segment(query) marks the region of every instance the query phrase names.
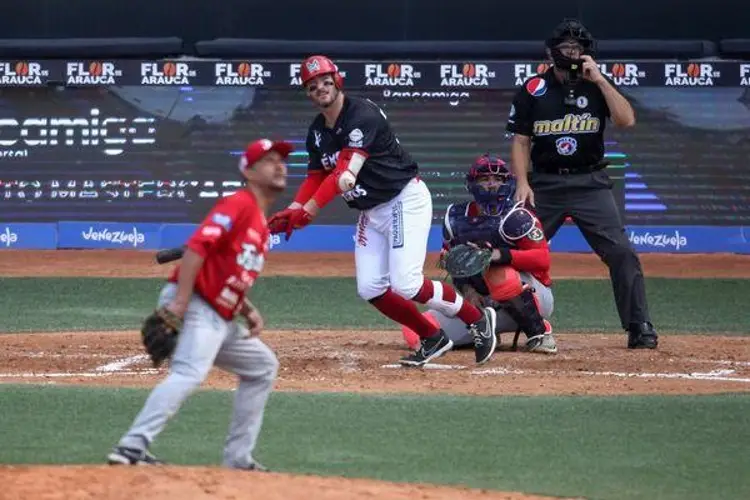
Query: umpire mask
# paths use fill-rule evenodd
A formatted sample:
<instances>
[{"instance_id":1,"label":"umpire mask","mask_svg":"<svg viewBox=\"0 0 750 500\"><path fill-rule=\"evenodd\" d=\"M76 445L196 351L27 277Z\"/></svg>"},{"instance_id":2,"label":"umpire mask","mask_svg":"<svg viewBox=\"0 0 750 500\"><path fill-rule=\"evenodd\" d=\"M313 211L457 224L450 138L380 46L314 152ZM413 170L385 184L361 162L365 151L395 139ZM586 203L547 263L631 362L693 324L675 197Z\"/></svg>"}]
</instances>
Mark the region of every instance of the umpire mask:
<instances>
[{"instance_id":1,"label":"umpire mask","mask_svg":"<svg viewBox=\"0 0 750 500\"><path fill-rule=\"evenodd\" d=\"M548 49L555 67L566 72L565 82L570 85L578 84L582 71L582 62L580 55L593 55L595 42L589 31L578 21L574 19L566 19L553 30L551 36L544 42Z\"/></svg>"}]
</instances>

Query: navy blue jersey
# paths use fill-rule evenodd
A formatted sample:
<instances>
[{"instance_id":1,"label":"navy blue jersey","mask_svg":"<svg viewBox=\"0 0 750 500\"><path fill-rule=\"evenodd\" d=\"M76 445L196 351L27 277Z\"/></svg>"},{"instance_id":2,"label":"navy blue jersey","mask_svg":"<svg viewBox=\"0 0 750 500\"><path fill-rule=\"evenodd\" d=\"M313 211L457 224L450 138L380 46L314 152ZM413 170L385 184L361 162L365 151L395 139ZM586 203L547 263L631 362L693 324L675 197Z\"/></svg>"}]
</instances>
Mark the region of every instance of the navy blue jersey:
<instances>
[{"instance_id":1,"label":"navy blue jersey","mask_svg":"<svg viewBox=\"0 0 750 500\"><path fill-rule=\"evenodd\" d=\"M389 201L397 196L403 189L418 173L418 165L400 144L384 112L370 100L354 97L345 96L342 110L333 128L326 127L324 115L319 114L309 128L306 144L309 159L308 170L330 171L334 169L340 152L343 148L351 148L360 150L366 154L367 158L356 179L355 188L341 195L349 207L361 210L365 210Z\"/></svg>"}]
</instances>

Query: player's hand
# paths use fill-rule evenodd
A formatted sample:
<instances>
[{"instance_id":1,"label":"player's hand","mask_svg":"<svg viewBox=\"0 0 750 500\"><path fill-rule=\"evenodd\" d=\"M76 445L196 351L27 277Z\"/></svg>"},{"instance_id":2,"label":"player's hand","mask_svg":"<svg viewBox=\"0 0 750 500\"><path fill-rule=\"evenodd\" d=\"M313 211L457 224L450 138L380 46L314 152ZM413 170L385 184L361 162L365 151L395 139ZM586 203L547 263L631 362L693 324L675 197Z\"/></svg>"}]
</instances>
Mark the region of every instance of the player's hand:
<instances>
[{"instance_id":1,"label":"player's hand","mask_svg":"<svg viewBox=\"0 0 750 500\"><path fill-rule=\"evenodd\" d=\"M591 56L587 55L582 55L581 58L583 60L582 69L583 78L597 84L605 80L598 66Z\"/></svg>"},{"instance_id":2,"label":"player's hand","mask_svg":"<svg viewBox=\"0 0 750 500\"><path fill-rule=\"evenodd\" d=\"M250 301L246 296L243 300L243 305L240 311L241 316L246 320L249 331L250 337L254 337L260 335L264 327L264 321L258 310Z\"/></svg>"},{"instance_id":3,"label":"player's hand","mask_svg":"<svg viewBox=\"0 0 750 500\"><path fill-rule=\"evenodd\" d=\"M255 337L260 335L264 327L264 321L262 317L257 309L253 309L244 316L248 324L250 335L251 337Z\"/></svg>"},{"instance_id":4,"label":"player's hand","mask_svg":"<svg viewBox=\"0 0 750 500\"><path fill-rule=\"evenodd\" d=\"M272 215L268 222L268 226L271 234L276 234L285 232L287 230L289 217L291 213L293 213L294 209L286 208Z\"/></svg>"},{"instance_id":5,"label":"player's hand","mask_svg":"<svg viewBox=\"0 0 750 500\"><path fill-rule=\"evenodd\" d=\"M182 319L185 315L187 307L187 304L176 300L172 300L166 307L166 309L178 317Z\"/></svg>"},{"instance_id":6,"label":"player's hand","mask_svg":"<svg viewBox=\"0 0 750 500\"><path fill-rule=\"evenodd\" d=\"M523 202L531 207L535 207L535 202L534 195L533 191L528 183L524 183L520 184L517 184L515 193L514 198L516 202Z\"/></svg>"},{"instance_id":7,"label":"player's hand","mask_svg":"<svg viewBox=\"0 0 750 500\"><path fill-rule=\"evenodd\" d=\"M303 207L301 208L293 209L289 215L286 230L286 240L289 240L294 230L303 228L310 224L314 218L315 214L309 212Z\"/></svg>"}]
</instances>

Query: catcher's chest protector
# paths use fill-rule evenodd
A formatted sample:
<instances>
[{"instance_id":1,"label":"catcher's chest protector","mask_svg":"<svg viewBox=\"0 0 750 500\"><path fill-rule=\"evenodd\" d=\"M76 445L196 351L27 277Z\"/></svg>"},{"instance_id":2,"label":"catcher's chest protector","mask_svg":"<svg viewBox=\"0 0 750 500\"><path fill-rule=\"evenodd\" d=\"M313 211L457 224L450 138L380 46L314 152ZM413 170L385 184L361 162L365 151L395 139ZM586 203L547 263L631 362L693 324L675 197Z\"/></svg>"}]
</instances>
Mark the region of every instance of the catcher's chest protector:
<instances>
[{"instance_id":1,"label":"catcher's chest protector","mask_svg":"<svg viewBox=\"0 0 750 500\"><path fill-rule=\"evenodd\" d=\"M500 234L499 227L502 220L502 216L484 215L474 216L466 215L467 211L468 203L453 204L448 211L444 223L449 234L452 238L454 244L465 244L469 242L479 244L483 242L490 242L494 248L511 248L515 246L506 242Z\"/></svg>"}]
</instances>

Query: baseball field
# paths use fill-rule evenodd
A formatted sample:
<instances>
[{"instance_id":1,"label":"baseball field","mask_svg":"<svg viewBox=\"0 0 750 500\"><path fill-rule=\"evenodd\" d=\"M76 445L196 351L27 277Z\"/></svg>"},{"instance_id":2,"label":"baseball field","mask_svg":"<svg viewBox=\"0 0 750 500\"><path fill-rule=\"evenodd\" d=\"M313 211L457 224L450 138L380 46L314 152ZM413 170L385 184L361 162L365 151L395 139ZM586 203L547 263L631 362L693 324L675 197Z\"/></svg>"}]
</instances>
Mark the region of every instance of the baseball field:
<instances>
[{"instance_id":1,"label":"baseball field","mask_svg":"<svg viewBox=\"0 0 750 500\"><path fill-rule=\"evenodd\" d=\"M398 368L397 360L408 351L398 329L355 295L353 255L272 253L252 295L266 320L265 341L277 352L281 365L276 390L270 400L255 457L275 472L264 475L218 468L232 401L233 377L216 369L172 420L151 451L173 465L161 468L115 468L104 465L106 454L129 425L150 390L166 372L149 366L140 343L139 322L151 311L169 267L154 264L152 253L135 251L8 251L0 254L0 499L101 499L108 498L219 499L491 499L578 498L611 500L634 499L749 499L750 327L746 298L750 296L750 257L731 255L642 255L652 315L661 335L658 351L629 351L619 326L605 266L593 255L553 254L555 311L552 319L560 352L556 357L509 351L512 335L503 336L501 348L489 364L474 367L472 350L455 350L423 370ZM427 273L439 278L433 255L429 256Z\"/></svg>"}]
</instances>

